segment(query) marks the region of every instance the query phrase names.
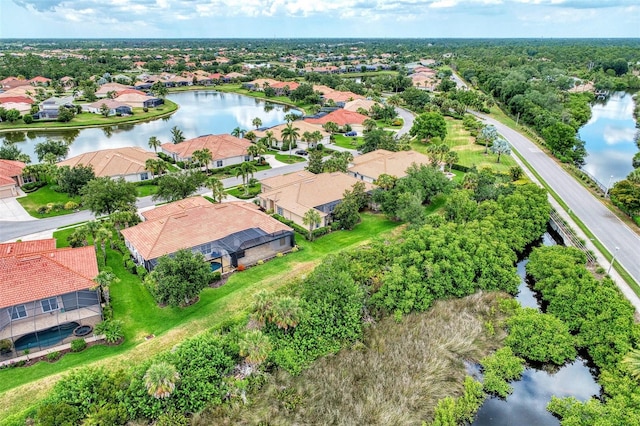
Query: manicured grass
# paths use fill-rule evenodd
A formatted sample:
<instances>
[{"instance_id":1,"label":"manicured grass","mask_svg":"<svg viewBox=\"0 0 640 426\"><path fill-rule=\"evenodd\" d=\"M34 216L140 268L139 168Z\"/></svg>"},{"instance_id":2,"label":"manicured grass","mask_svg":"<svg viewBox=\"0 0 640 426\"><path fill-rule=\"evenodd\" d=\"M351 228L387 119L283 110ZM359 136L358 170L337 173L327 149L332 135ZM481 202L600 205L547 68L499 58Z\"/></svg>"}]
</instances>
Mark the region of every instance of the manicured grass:
<instances>
[{"instance_id":1,"label":"manicured grass","mask_svg":"<svg viewBox=\"0 0 640 426\"><path fill-rule=\"evenodd\" d=\"M145 113L142 108L133 108L133 115L120 117L112 116L106 118L98 114L83 112L75 116L71 121L66 123L55 121L41 121L37 120L28 125L21 120L14 123L4 122L0 123L0 131L7 130L25 129L62 128L91 127L113 125L143 121L171 114L178 109L178 105L169 100L165 99L165 104L158 107L149 109L149 111Z\"/></svg>"},{"instance_id":2,"label":"manicured grass","mask_svg":"<svg viewBox=\"0 0 640 426\"><path fill-rule=\"evenodd\" d=\"M260 289L274 290L307 273L329 253L336 253L343 249L353 247L394 229L401 224L387 220L381 215L364 213L361 222L351 231L336 231L312 242L306 241L299 237L297 243L303 250L273 259L266 263L232 275L226 284L218 288L208 288L203 290L197 303L185 308L161 308L156 305L148 291L141 285L139 277L129 273L123 268L122 254L108 249L107 264L121 280L111 285L111 297L115 318L124 321L125 342L118 346L96 346L77 354L67 355L53 365L44 362L28 368L14 368L0 371L0 418L34 404L33 389L44 392L54 384L48 377L79 366L98 362L111 368L125 367L153 356L159 352L169 349L184 339L211 328L243 317L251 306L253 294ZM63 241L74 230L66 229L53 235ZM145 336L155 334L154 339L145 342Z\"/></svg>"},{"instance_id":3,"label":"manicured grass","mask_svg":"<svg viewBox=\"0 0 640 426\"><path fill-rule=\"evenodd\" d=\"M403 123L403 119L401 118L397 118L392 121L398 121L402 124L397 125L393 125L384 120L376 120L377 125L382 128L399 129L401 128Z\"/></svg>"},{"instance_id":4,"label":"manicured grass","mask_svg":"<svg viewBox=\"0 0 640 426\"><path fill-rule=\"evenodd\" d=\"M261 183L256 185L249 185L249 196L247 197L246 192L245 194L245 189L238 186L233 187L225 190L226 193L237 198L246 199L246 198L252 198L260 192L261 188Z\"/></svg>"},{"instance_id":5,"label":"manicured grass","mask_svg":"<svg viewBox=\"0 0 640 426\"><path fill-rule=\"evenodd\" d=\"M284 154L279 151L274 151L275 159L278 161L288 164L292 164L306 161L306 158L293 154L294 150L293 149L292 154L293 155L285 154Z\"/></svg>"},{"instance_id":6,"label":"manicured grass","mask_svg":"<svg viewBox=\"0 0 640 426\"><path fill-rule=\"evenodd\" d=\"M266 101L291 106L303 110L307 114L311 114L310 110L311 104L303 102L295 102L285 96L266 97L263 91L252 91L242 88L240 84L223 84L225 85L216 86L215 91L235 93L251 97L262 99Z\"/></svg>"},{"instance_id":7,"label":"manicured grass","mask_svg":"<svg viewBox=\"0 0 640 426\"><path fill-rule=\"evenodd\" d=\"M517 165L515 160L507 155L502 155L500 159L500 163L497 163L497 155L491 153L484 155L484 146L476 144L474 138L470 134L463 126L461 120L455 120L447 117L447 136L444 143L449 146L451 150L457 152L459 156L458 164L468 167L476 166L479 169L487 167L499 172L507 172L511 166ZM426 154L429 145L416 141L411 144L413 150Z\"/></svg>"},{"instance_id":8,"label":"manicured grass","mask_svg":"<svg viewBox=\"0 0 640 426\"><path fill-rule=\"evenodd\" d=\"M348 149L356 149L363 143L364 139L363 137L349 137L342 134L334 134L333 136L334 140L334 144L340 147Z\"/></svg>"},{"instance_id":9,"label":"manicured grass","mask_svg":"<svg viewBox=\"0 0 640 426\"><path fill-rule=\"evenodd\" d=\"M63 210L55 211L53 210L48 213L42 214L37 212L38 208L46 205L50 203L60 203L64 204L71 200L79 204L81 200L79 196L74 197L70 197L66 194L53 191L48 185L30 193L29 192L26 197L17 198L18 201L27 212L32 216L36 218L44 218L63 215L73 213L73 210Z\"/></svg>"},{"instance_id":10,"label":"manicured grass","mask_svg":"<svg viewBox=\"0 0 640 426\"><path fill-rule=\"evenodd\" d=\"M158 189L158 185L142 185L140 186L136 186L137 197L143 197L156 194Z\"/></svg>"}]
</instances>

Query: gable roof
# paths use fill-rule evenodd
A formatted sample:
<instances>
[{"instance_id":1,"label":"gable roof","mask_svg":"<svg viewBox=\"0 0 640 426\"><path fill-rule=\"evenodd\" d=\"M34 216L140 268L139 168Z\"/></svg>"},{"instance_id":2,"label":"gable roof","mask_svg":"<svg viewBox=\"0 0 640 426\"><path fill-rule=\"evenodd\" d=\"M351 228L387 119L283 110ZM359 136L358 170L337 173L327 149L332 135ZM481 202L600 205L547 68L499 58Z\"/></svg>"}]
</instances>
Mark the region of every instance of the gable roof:
<instances>
[{"instance_id":1,"label":"gable roof","mask_svg":"<svg viewBox=\"0 0 640 426\"><path fill-rule=\"evenodd\" d=\"M316 175L306 170L302 170L300 171L294 172L287 174L282 175L278 175L260 180L263 188L269 187L271 191L303 180L312 178Z\"/></svg>"},{"instance_id":2,"label":"gable roof","mask_svg":"<svg viewBox=\"0 0 640 426\"><path fill-rule=\"evenodd\" d=\"M94 246L51 250L12 256L0 257L0 308L4 308L80 290L88 289L96 285L92 280L98 273L98 269Z\"/></svg>"},{"instance_id":3,"label":"gable roof","mask_svg":"<svg viewBox=\"0 0 640 426\"><path fill-rule=\"evenodd\" d=\"M295 90L299 87L299 83L298 83L294 81L277 81L274 83L270 85L275 89L283 89L287 86L291 91Z\"/></svg>"},{"instance_id":4,"label":"gable roof","mask_svg":"<svg viewBox=\"0 0 640 426\"><path fill-rule=\"evenodd\" d=\"M153 152L147 151L139 147L123 147L90 152L85 153L65 160L56 164L60 167L65 166L73 167L79 164L88 165L92 166L96 177L114 177L140 173L146 170L145 163L148 159L156 159L157 155Z\"/></svg>"},{"instance_id":5,"label":"gable roof","mask_svg":"<svg viewBox=\"0 0 640 426\"><path fill-rule=\"evenodd\" d=\"M24 96L7 96L5 97L0 97L0 104L5 103L24 103L33 104L34 102L31 98Z\"/></svg>"},{"instance_id":6,"label":"gable roof","mask_svg":"<svg viewBox=\"0 0 640 426\"><path fill-rule=\"evenodd\" d=\"M406 176L406 170L413 164L430 164L430 160L426 155L413 151L404 151L394 152L380 149L355 157L352 161L353 166L349 167L349 171L365 176L376 179L382 174L386 174L397 177L402 177Z\"/></svg>"},{"instance_id":7,"label":"gable roof","mask_svg":"<svg viewBox=\"0 0 640 426\"><path fill-rule=\"evenodd\" d=\"M357 112L358 108L362 108L365 110L370 111L373 106L376 105L382 106L379 102L367 99L356 99L352 101L346 102L344 106L344 110Z\"/></svg>"},{"instance_id":8,"label":"gable roof","mask_svg":"<svg viewBox=\"0 0 640 426\"><path fill-rule=\"evenodd\" d=\"M342 109L338 109L322 117L318 118L307 118L303 120L313 124L318 124L322 125L328 122L333 122L340 126L344 126L346 124L361 124L370 117L368 117L359 113Z\"/></svg>"},{"instance_id":9,"label":"gable roof","mask_svg":"<svg viewBox=\"0 0 640 426\"><path fill-rule=\"evenodd\" d=\"M145 260L149 260L173 253L181 249L194 247L203 244L220 240L228 236L242 231L259 230L264 234L293 231L289 227L258 210L252 203L240 202L228 203L201 205L191 208L185 208L181 212L146 221L121 231L125 238ZM170 211L173 206L166 206Z\"/></svg>"},{"instance_id":10,"label":"gable roof","mask_svg":"<svg viewBox=\"0 0 640 426\"><path fill-rule=\"evenodd\" d=\"M120 107L126 107L130 109L132 108L128 105L124 103L117 101L113 99L103 99L83 106L88 107L100 109L104 103L109 109L114 109Z\"/></svg>"},{"instance_id":11,"label":"gable roof","mask_svg":"<svg viewBox=\"0 0 640 426\"><path fill-rule=\"evenodd\" d=\"M186 140L178 144L168 143L162 144L162 150L172 153L184 159L192 157L194 151L206 148L211 151L212 157L212 161L244 155L247 153L247 148L252 144L249 140L238 138L228 134L222 134L218 135L210 135L200 136L196 138Z\"/></svg>"},{"instance_id":12,"label":"gable roof","mask_svg":"<svg viewBox=\"0 0 640 426\"><path fill-rule=\"evenodd\" d=\"M0 257L19 256L28 253L34 253L46 251L55 250L56 246L56 240L53 238L48 239L14 242L0 244Z\"/></svg>"},{"instance_id":13,"label":"gable roof","mask_svg":"<svg viewBox=\"0 0 640 426\"><path fill-rule=\"evenodd\" d=\"M310 209L329 203L337 201L342 199L345 190L351 190L354 184L361 181L349 175L338 172L333 173L323 173L314 175L310 177L296 180L288 185L284 185L265 193L259 194L259 198L274 200L278 206L294 213L299 216L303 216ZM363 182L365 185L365 191L369 191L373 189L373 185L367 182ZM321 216L327 216L321 212Z\"/></svg>"},{"instance_id":14,"label":"gable roof","mask_svg":"<svg viewBox=\"0 0 640 426\"><path fill-rule=\"evenodd\" d=\"M330 99L336 102L346 102L358 99L365 99L365 97L349 91L345 92L339 91L332 91L321 95L326 99Z\"/></svg>"}]
</instances>

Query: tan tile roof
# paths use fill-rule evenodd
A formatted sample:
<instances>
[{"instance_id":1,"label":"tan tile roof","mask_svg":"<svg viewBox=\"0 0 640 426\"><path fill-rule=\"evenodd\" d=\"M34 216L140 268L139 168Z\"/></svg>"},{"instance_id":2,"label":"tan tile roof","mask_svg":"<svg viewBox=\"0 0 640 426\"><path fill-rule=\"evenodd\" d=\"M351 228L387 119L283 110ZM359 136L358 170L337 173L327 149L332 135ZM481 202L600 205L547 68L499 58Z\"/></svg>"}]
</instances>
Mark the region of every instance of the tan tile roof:
<instances>
[{"instance_id":1,"label":"tan tile roof","mask_svg":"<svg viewBox=\"0 0 640 426\"><path fill-rule=\"evenodd\" d=\"M150 99L154 99L154 97L146 95L142 95L138 93L126 93L121 95L120 95L115 98L117 101L127 103L136 103L143 102Z\"/></svg>"},{"instance_id":2,"label":"tan tile roof","mask_svg":"<svg viewBox=\"0 0 640 426\"><path fill-rule=\"evenodd\" d=\"M259 198L272 200L279 206L302 217L309 209L317 207L321 205L342 199L345 190L351 190L354 184L361 181L347 174L337 172L335 173L323 173L315 175L305 179L299 179L288 185L283 186L261 194L259 194ZM370 191L375 187L371 184L364 181L365 187L365 191Z\"/></svg>"},{"instance_id":3,"label":"tan tile roof","mask_svg":"<svg viewBox=\"0 0 640 426\"><path fill-rule=\"evenodd\" d=\"M236 203L227 203L203 205L188 209L176 214L146 221L122 231L122 235L130 242L144 259L151 260L180 250L219 240L233 233L253 228L258 228L269 234L281 231L292 231L289 227L258 210L252 203L240 202Z\"/></svg>"},{"instance_id":4,"label":"tan tile roof","mask_svg":"<svg viewBox=\"0 0 640 426\"><path fill-rule=\"evenodd\" d=\"M367 111L370 111L373 105L377 105L381 106L380 103L372 100L364 99L356 99L345 103L344 110L357 112L358 108L362 108Z\"/></svg>"},{"instance_id":5,"label":"tan tile roof","mask_svg":"<svg viewBox=\"0 0 640 426\"><path fill-rule=\"evenodd\" d=\"M131 108L127 104L117 101L113 99L103 99L86 105L88 107L97 108L101 108L103 104L107 106L108 108L112 109L124 106Z\"/></svg>"},{"instance_id":6,"label":"tan tile roof","mask_svg":"<svg viewBox=\"0 0 640 426\"><path fill-rule=\"evenodd\" d=\"M93 287L95 283L91 280L98 275L98 269L94 246L72 249L61 249L0 258L0 308L3 308Z\"/></svg>"},{"instance_id":7,"label":"tan tile roof","mask_svg":"<svg viewBox=\"0 0 640 426\"><path fill-rule=\"evenodd\" d=\"M365 99L365 97L352 92L333 91L333 92L326 93L323 95L325 99L331 99L336 102L345 102L352 101L358 99Z\"/></svg>"},{"instance_id":8,"label":"tan tile roof","mask_svg":"<svg viewBox=\"0 0 640 426\"><path fill-rule=\"evenodd\" d=\"M307 179L312 178L316 175L306 170L305 170L295 172L283 175L279 175L264 179L260 181L263 189L266 187L271 188L268 190L272 190L298 182Z\"/></svg>"},{"instance_id":9,"label":"tan tile roof","mask_svg":"<svg viewBox=\"0 0 640 426\"><path fill-rule=\"evenodd\" d=\"M0 175L5 177L10 178L21 175L23 170L26 166L26 164L20 161L0 159Z\"/></svg>"},{"instance_id":10,"label":"tan tile roof","mask_svg":"<svg viewBox=\"0 0 640 426\"><path fill-rule=\"evenodd\" d=\"M309 123L322 125L328 122L334 122L340 126L344 126L346 124L361 124L370 117L368 117L359 113L342 109L338 109L322 117L314 119L308 118L304 120Z\"/></svg>"},{"instance_id":11,"label":"tan tile roof","mask_svg":"<svg viewBox=\"0 0 640 426\"><path fill-rule=\"evenodd\" d=\"M291 91L295 90L299 87L299 83L298 83L294 81L277 81L270 86L276 89L283 89L287 86Z\"/></svg>"},{"instance_id":12,"label":"tan tile roof","mask_svg":"<svg viewBox=\"0 0 640 426\"><path fill-rule=\"evenodd\" d=\"M299 129L300 140L302 137L303 133L307 131L311 133L315 131L320 131L323 137L323 138L329 136L329 133L324 130L319 124L315 124L308 122L304 120L297 120L292 123L293 127ZM282 132L287 126L286 122L285 123L275 126L263 131L254 131L254 134L259 138L266 136L266 132L269 131L273 132L274 138L278 141L282 141Z\"/></svg>"},{"instance_id":13,"label":"tan tile roof","mask_svg":"<svg viewBox=\"0 0 640 426\"><path fill-rule=\"evenodd\" d=\"M153 209L141 213L145 220L152 220L180 213L186 210L200 206L207 206L211 204L211 202L202 197L191 197L182 200L162 205Z\"/></svg>"},{"instance_id":14,"label":"tan tile roof","mask_svg":"<svg viewBox=\"0 0 640 426\"><path fill-rule=\"evenodd\" d=\"M147 151L139 147L125 147L89 152L67 159L56 164L60 167L67 165L73 167L79 164L88 165L92 166L97 177L103 177L107 176L114 177L140 173L145 171L145 162L149 159L156 159L157 155L153 152Z\"/></svg>"},{"instance_id":15,"label":"tan tile roof","mask_svg":"<svg viewBox=\"0 0 640 426\"><path fill-rule=\"evenodd\" d=\"M251 84L260 88L263 88L265 83L269 86L279 82L277 80L268 78L259 78L261 79L256 79L249 82L246 84Z\"/></svg>"},{"instance_id":16,"label":"tan tile roof","mask_svg":"<svg viewBox=\"0 0 640 426\"><path fill-rule=\"evenodd\" d=\"M349 171L363 175L376 180L382 174L386 174L397 177L402 177L406 176L406 170L413 164L429 164L430 160L426 155L413 151L405 151L393 152L382 149L370 152L354 158L352 161L353 166L349 167Z\"/></svg>"},{"instance_id":17,"label":"tan tile roof","mask_svg":"<svg viewBox=\"0 0 640 426\"><path fill-rule=\"evenodd\" d=\"M29 241L13 242L0 244L0 257L17 256L29 253L34 253L46 251L55 250L56 246L56 240L52 238L48 239L36 240Z\"/></svg>"},{"instance_id":18,"label":"tan tile roof","mask_svg":"<svg viewBox=\"0 0 640 426\"><path fill-rule=\"evenodd\" d=\"M223 134L219 135L208 135L186 140L178 144L168 143L162 144L162 149L167 152L174 153L181 159L187 159L192 157L194 151L207 148L211 151L212 157L212 161L239 156L246 155L247 149L252 143L248 140L238 138L228 134Z\"/></svg>"},{"instance_id":19,"label":"tan tile roof","mask_svg":"<svg viewBox=\"0 0 640 426\"><path fill-rule=\"evenodd\" d=\"M123 90L132 88L132 86L114 82L112 83L107 83L101 86L96 90L96 94L100 95L102 94L106 94L109 92L119 92Z\"/></svg>"}]
</instances>

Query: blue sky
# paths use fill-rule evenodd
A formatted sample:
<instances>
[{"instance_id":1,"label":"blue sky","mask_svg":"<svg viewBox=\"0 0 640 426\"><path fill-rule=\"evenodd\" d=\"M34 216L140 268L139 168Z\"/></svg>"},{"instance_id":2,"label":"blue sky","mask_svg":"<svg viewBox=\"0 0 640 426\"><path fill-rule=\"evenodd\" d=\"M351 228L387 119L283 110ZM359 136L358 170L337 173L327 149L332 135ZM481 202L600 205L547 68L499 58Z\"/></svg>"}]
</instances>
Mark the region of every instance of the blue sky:
<instances>
[{"instance_id":1,"label":"blue sky","mask_svg":"<svg viewBox=\"0 0 640 426\"><path fill-rule=\"evenodd\" d=\"M0 0L0 38L103 38L107 37L130 38L235 38L244 37L267 38L324 37L406 37L429 38L458 37L470 38L479 37L640 37L640 1L636 0Z\"/></svg>"}]
</instances>

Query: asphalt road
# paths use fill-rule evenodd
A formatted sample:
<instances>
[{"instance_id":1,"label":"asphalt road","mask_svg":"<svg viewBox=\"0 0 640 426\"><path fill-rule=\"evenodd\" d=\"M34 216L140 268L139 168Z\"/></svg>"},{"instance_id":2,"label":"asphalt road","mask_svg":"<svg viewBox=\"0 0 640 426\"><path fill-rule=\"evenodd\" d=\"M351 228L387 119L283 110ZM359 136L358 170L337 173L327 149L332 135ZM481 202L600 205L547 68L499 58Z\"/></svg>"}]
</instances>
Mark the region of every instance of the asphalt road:
<instances>
[{"instance_id":1,"label":"asphalt road","mask_svg":"<svg viewBox=\"0 0 640 426\"><path fill-rule=\"evenodd\" d=\"M399 137L409 132L413 125L414 119L414 114L409 111L405 109L396 107L395 109L398 114L403 120L403 125L401 129L396 133L396 137Z\"/></svg>"},{"instance_id":2,"label":"asphalt road","mask_svg":"<svg viewBox=\"0 0 640 426\"><path fill-rule=\"evenodd\" d=\"M617 217L594 196L565 171L552 159L539 149L536 145L523 135L493 119L481 114L475 114L489 124L493 124L497 129L544 180L568 206L572 213L576 215L605 247L612 254L616 253L616 262L623 266L636 282L640 284L640 237Z\"/></svg>"}]
</instances>

